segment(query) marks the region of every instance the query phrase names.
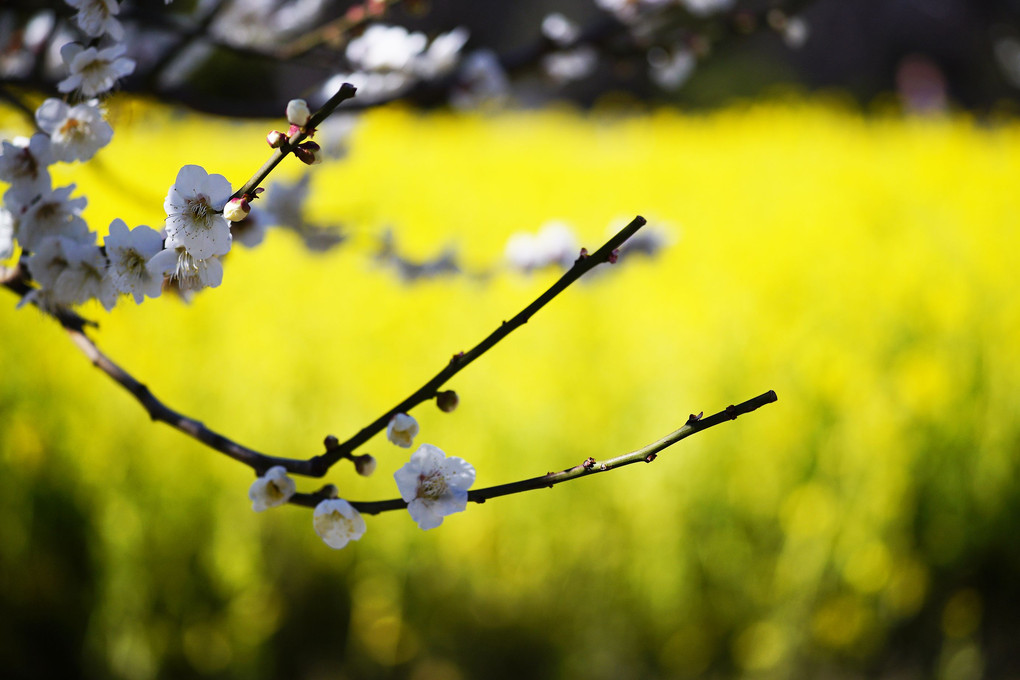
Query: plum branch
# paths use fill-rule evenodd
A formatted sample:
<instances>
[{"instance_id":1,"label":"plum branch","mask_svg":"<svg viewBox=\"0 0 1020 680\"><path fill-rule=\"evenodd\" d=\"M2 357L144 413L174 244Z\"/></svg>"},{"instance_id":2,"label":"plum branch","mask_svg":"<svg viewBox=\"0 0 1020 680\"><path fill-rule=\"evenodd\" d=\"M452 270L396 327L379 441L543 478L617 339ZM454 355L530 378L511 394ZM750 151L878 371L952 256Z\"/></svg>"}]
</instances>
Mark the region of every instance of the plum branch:
<instances>
[{"instance_id":1,"label":"plum branch","mask_svg":"<svg viewBox=\"0 0 1020 680\"><path fill-rule=\"evenodd\" d=\"M599 461L592 457L568 469L514 482L468 491L468 502L482 503L491 498L526 492L542 488L550 488L558 484L590 476L639 462L652 463L660 452L686 438L712 427L731 420L778 400L776 392L770 391L736 405L732 405L710 416L691 415L682 427L654 442L631 452ZM381 501L347 501L359 512L372 515L406 508L408 503L400 498ZM325 491L312 494L294 494L288 501L292 504L314 508L318 503L330 497Z\"/></svg>"}]
</instances>

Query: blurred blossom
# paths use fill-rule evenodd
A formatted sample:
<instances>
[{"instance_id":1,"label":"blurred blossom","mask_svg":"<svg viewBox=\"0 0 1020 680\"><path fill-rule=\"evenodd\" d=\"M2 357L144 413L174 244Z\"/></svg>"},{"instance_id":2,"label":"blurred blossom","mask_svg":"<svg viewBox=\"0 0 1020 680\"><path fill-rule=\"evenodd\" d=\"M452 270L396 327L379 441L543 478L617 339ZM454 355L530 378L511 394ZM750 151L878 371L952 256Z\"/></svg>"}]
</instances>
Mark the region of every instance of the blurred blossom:
<instances>
[{"instance_id":1,"label":"blurred blossom","mask_svg":"<svg viewBox=\"0 0 1020 680\"><path fill-rule=\"evenodd\" d=\"M61 54L70 71L70 75L58 83L58 91L65 93L77 90L89 98L110 90L119 79L132 73L135 68L135 62L122 56L126 48L119 44L98 51L94 46L84 49L78 43L67 43L61 50Z\"/></svg>"},{"instance_id":2,"label":"blurred blossom","mask_svg":"<svg viewBox=\"0 0 1020 680\"><path fill-rule=\"evenodd\" d=\"M95 236L79 213L85 208L87 201L85 197L69 198L75 187L74 184L49 191L28 206L23 208L19 216L17 237L23 248L30 250L36 250L43 240L52 237L62 237L83 243L94 243Z\"/></svg>"},{"instance_id":3,"label":"blurred blossom","mask_svg":"<svg viewBox=\"0 0 1020 680\"><path fill-rule=\"evenodd\" d=\"M240 222L232 222L231 227L232 241L239 243L247 248L253 248L261 244L265 237L266 229L262 221L256 215L249 215L246 219Z\"/></svg>"},{"instance_id":4,"label":"blurred blossom","mask_svg":"<svg viewBox=\"0 0 1020 680\"><path fill-rule=\"evenodd\" d=\"M61 237L49 237L39 241L30 255L25 258L26 267L34 280L46 289L52 289L60 275L66 267L68 258L67 252L73 246L74 240Z\"/></svg>"},{"instance_id":5,"label":"blurred blossom","mask_svg":"<svg viewBox=\"0 0 1020 680\"><path fill-rule=\"evenodd\" d=\"M444 516L465 510L468 496L467 491L475 481L476 474L474 468L462 458L445 456L444 452L431 444L423 444L412 455L410 461L393 474L403 501L408 502L408 512L422 530L434 528L442 524Z\"/></svg>"},{"instance_id":6,"label":"blurred blossom","mask_svg":"<svg viewBox=\"0 0 1020 680\"><path fill-rule=\"evenodd\" d=\"M5 201L26 205L37 196L50 190L51 182L48 166L53 162L49 137L43 134L35 134L30 138L18 137L11 143L4 139L0 153L0 180L12 185L5 194Z\"/></svg>"},{"instance_id":7,"label":"blurred blossom","mask_svg":"<svg viewBox=\"0 0 1020 680\"><path fill-rule=\"evenodd\" d=\"M79 10L75 17L78 26L90 37L97 38L107 33L115 40L122 40L124 36L124 31L122 26L116 18L120 10L117 0L66 0L67 4Z\"/></svg>"},{"instance_id":8,"label":"blurred blossom","mask_svg":"<svg viewBox=\"0 0 1020 680\"><path fill-rule=\"evenodd\" d=\"M26 260L29 271L40 285L50 290L54 301L64 305L80 304L91 298L97 298L108 311L116 303L117 291L107 273L108 263L100 248L91 243L85 243L62 237L48 237L38 244L38 248Z\"/></svg>"},{"instance_id":9,"label":"blurred blossom","mask_svg":"<svg viewBox=\"0 0 1020 680\"><path fill-rule=\"evenodd\" d=\"M470 108L489 103L502 103L510 94L509 80L496 54L489 49L481 49L470 53L463 61L458 73L459 86L452 95L451 102L456 108Z\"/></svg>"},{"instance_id":10,"label":"blurred blossom","mask_svg":"<svg viewBox=\"0 0 1020 680\"><path fill-rule=\"evenodd\" d=\"M212 33L217 37L232 45L260 47L267 45L279 44L287 34L311 27L318 18L323 6L323 0L299 0L281 3L276 0L233 0L217 17L212 26Z\"/></svg>"},{"instance_id":11,"label":"blurred blossom","mask_svg":"<svg viewBox=\"0 0 1020 680\"><path fill-rule=\"evenodd\" d=\"M273 466L264 475L257 478L249 488L249 497L252 502L252 508L256 513L285 504L296 491L295 482L287 474L286 469L282 466Z\"/></svg>"},{"instance_id":12,"label":"blurred blossom","mask_svg":"<svg viewBox=\"0 0 1020 680\"><path fill-rule=\"evenodd\" d=\"M110 262L110 274L114 286L119 292L132 295L137 303L143 302L146 297L154 298L160 295L164 277L155 275L147 266L148 261L163 249L163 236L148 226L138 226L130 231L124 221L118 218L111 223L108 234L104 240L104 246Z\"/></svg>"},{"instance_id":13,"label":"blurred blossom","mask_svg":"<svg viewBox=\"0 0 1020 680\"><path fill-rule=\"evenodd\" d=\"M785 44L792 49L799 49L806 43L810 35L810 28L807 22L803 19L799 17L787 18L782 30L782 36Z\"/></svg>"},{"instance_id":14,"label":"blurred blossom","mask_svg":"<svg viewBox=\"0 0 1020 680\"><path fill-rule=\"evenodd\" d=\"M104 119L98 107L92 104L84 103L71 107L59 99L50 98L44 101L36 111L36 119L39 127L50 135L53 155L56 160L67 162L89 160L101 148L111 141L113 134L112 128Z\"/></svg>"},{"instance_id":15,"label":"blurred blossom","mask_svg":"<svg viewBox=\"0 0 1020 680\"><path fill-rule=\"evenodd\" d=\"M427 50L422 54L418 56L414 63L414 70L421 78L430 79L444 75L452 71L459 61L461 50L469 38L469 31L463 27L457 27L451 31L440 35L433 39Z\"/></svg>"},{"instance_id":16,"label":"blurred blossom","mask_svg":"<svg viewBox=\"0 0 1020 680\"><path fill-rule=\"evenodd\" d=\"M342 72L335 75L327 81L320 91L323 97L333 96L343 83L350 83L356 87L359 101L371 103L390 98L399 94L413 82L409 75L402 72L394 71L377 73L362 71Z\"/></svg>"},{"instance_id":17,"label":"blurred blossom","mask_svg":"<svg viewBox=\"0 0 1020 680\"><path fill-rule=\"evenodd\" d=\"M427 44L427 37L422 33L411 33L401 26L390 26L377 24L369 27L362 35L349 43L346 50L346 56L355 68L370 71L389 70L400 71L408 67L414 58L421 54Z\"/></svg>"},{"instance_id":18,"label":"blurred blossom","mask_svg":"<svg viewBox=\"0 0 1020 680\"><path fill-rule=\"evenodd\" d=\"M536 234L520 232L511 235L505 247L505 257L511 267L526 272L555 264L566 269L577 259L579 251L578 243L572 230L567 224L559 221L551 221L544 224Z\"/></svg>"},{"instance_id":19,"label":"blurred blossom","mask_svg":"<svg viewBox=\"0 0 1020 680\"><path fill-rule=\"evenodd\" d=\"M387 426L386 433L388 440L392 443L403 448L409 448L412 446L414 437L419 433L419 425L413 417L404 413L397 413L390 420Z\"/></svg>"},{"instance_id":20,"label":"blurred blossom","mask_svg":"<svg viewBox=\"0 0 1020 680\"><path fill-rule=\"evenodd\" d=\"M598 61L598 53L592 46L583 45L574 49L550 53L542 58L542 66L547 76L557 83L564 83L582 79L593 73Z\"/></svg>"},{"instance_id":21,"label":"blurred blossom","mask_svg":"<svg viewBox=\"0 0 1020 680\"><path fill-rule=\"evenodd\" d=\"M260 208L267 213L276 225L296 229L304 224L304 205L308 197L311 174L306 173L293 183L287 183L280 181L273 181L260 202Z\"/></svg>"},{"instance_id":22,"label":"blurred blossom","mask_svg":"<svg viewBox=\"0 0 1020 680\"><path fill-rule=\"evenodd\" d=\"M659 86L667 90L677 90L688 80L696 65L696 58L692 52L684 47L676 46L671 53L661 48L654 48L648 52L649 74L652 80Z\"/></svg>"},{"instance_id":23,"label":"blurred blossom","mask_svg":"<svg viewBox=\"0 0 1020 680\"><path fill-rule=\"evenodd\" d=\"M342 499L330 499L319 502L313 514L313 525L316 532L329 547L340 550L353 540L358 540L364 535L366 528L364 520L358 511L346 501Z\"/></svg>"},{"instance_id":24,"label":"blurred blossom","mask_svg":"<svg viewBox=\"0 0 1020 680\"><path fill-rule=\"evenodd\" d=\"M31 50L35 50L43 46L44 42L49 36L54 27L55 19L55 14L51 11L41 11L30 19L25 26L22 39L26 48Z\"/></svg>"},{"instance_id":25,"label":"blurred blossom","mask_svg":"<svg viewBox=\"0 0 1020 680\"><path fill-rule=\"evenodd\" d=\"M541 27L544 36L558 45L563 46L568 45L576 40L580 34L580 29L578 25L568 19L563 15L558 13L554 13L546 16L543 20Z\"/></svg>"}]
</instances>

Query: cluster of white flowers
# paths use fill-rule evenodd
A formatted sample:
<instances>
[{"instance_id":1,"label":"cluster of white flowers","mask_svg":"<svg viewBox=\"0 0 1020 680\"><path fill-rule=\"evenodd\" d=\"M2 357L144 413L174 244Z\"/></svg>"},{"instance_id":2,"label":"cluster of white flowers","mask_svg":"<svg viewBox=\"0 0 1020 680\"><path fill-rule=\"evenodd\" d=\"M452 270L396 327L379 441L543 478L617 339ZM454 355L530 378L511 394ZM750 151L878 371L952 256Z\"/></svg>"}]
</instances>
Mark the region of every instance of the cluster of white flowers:
<instances>
[{"instance_id":1,"label":"cluster of white flowers","mask_svg":"<svg viewBox=\"0 0 1020 680\"><path fill-rule=\"evenodd\" d=\"M467 29L459 27L438 36L431 41L422 33L409 31L401 26L376 24L366 29L362 35L350 41L344 54L353 70L337 74L327 82L323 89L326 94L331 94L342 82L349 82L358 88L359 99L371 102L400 94L419 81L434 79L452 72L460 61L460 53L469 36Z\"/></svg>"},{"instance_id":2,"label":"cluster of white flowers","mask_svg":"<svg viewBox=\"0 0 1020 680\"><path fill-rule=\"evenodd\" d=\"M549 221L542 226L536 234L517 232L510 236L505 247L505 257L510 267L523 272L527 272L553 265L565 268L570 266L577 257L579 252L578 242L570 226L560 221Z\"/></svg>"},{"instance_id":3,"label":"cluster of white flowers","mask_svg":"<svg viewBox=\"0 0 1020 680\"><path fill-rule=\"evenodd\" d=\"M2 142L0 154L0 180L8 184L0 211L0 258L9 259L20 245L28 272L38 286L23 298L21 304L33 303L47 310L97 300L109 311L122 295L131 295L138 304L148 297L159 297L167 278L184 291L218 286L224 273L219 258L231 250L233 223L244 219L250 210L248 194L231 200L231 184L222 176L208 173L196 164L182 167L164 199L165 225L160 231L142 225L130 230L121 219L114 220L101 248L81 214L88 201L84 196L71 197L76 185L52 188L49 166L57 162L87 162L112 140L113 132L98 98L111 90L119 79L133 72L136 64L124 56L124 30L117 18L120 8L117 0L66 0L77 11L75 22L92 43L90 47L68 41L59 51L69 75L57 85L72 101L48 98L34 112L39 131L31 137ZM311 114L304 100L294 100L286 107L292 134L303 129ZM294 152L307 163L319 162L321 150L315 142L304 142ZM246 229L241 241L253 245L263 238L259 229Z\"/></svg>"},{"instance_id":4,"label":"cluster of white flowers","mask_svg":"<svg viewBox=\"0 0 1020 680\"><path fill-rule=\"evenodd\" d=\"M430 444L422 444L394 474L396 485L412 519L423 531L441 526L445 516L466 510L468 491L475 481L477 471L460 457L447 457L443 451ZM313 529L327 545L340 550L351 541L359 540L366 532L366 524L358 510L346 500L334 497L319 501L313 513ZM296 485L282 466L274 466L253 482L249 489L249 497L254 511L258 512L287 503L296 492ZM409 448L420 427L414 418L404 413L398 413L390 419L387 429L387 438L398 447ZM363 455L353 459L359 474L370 475L377 465L374 457Z\"/></svg>"},{"instance_id":5,"label":"cluster of white flowers","mask_svg":"<svg viewBox=\"0 0 1020 680\"><path fill-rule=\"evenodd\" d=\"M106 47L87 47L69 41L59 50L69 74L57 87L62 92L75 94L78 100L74 106L53 97L44 101L34 113L40 132L30 137L4 141L0 155L0 180L8 184L0 211L0 256L11 257L17 243L26 253L25 261L28 271L39 286L22 299L49 308L58 305L72 305L96 298L107 310L113 307L119 294L152 291L152 287L141 284L123 265L112 274L108 252L114 249L110 243L105 251L96 244L96 236L80 215L88 200L81 196L71 198L76 185L53 188L48 167L57 162L86 162L111 141L113 133L96 98L110 90L118 79L134 71L134 62L122 56L125 48L117 42L123 38L124 30L116 17L120 9L116 0L66 0L69 5L78 10L74 20L85 35L97 44L105 40ZM119 247L137 250L132 232L121 237Z\"/></svg>"},{"instance_id":6,"label":"cluster of white flowers","mask_svg":"<svg viewBox=\"0 0 1020 680\"><path fill-rule=\"evenodd\" d=\"M581 79L593 73L598 61L598 53L592 45L571 46L581 33L580 27L561 14L555 13L545 16L541 26L542 34L549 40L560 48L544 56L541 63L543 70L550 79L559 84Z\"/></svg>"}]
</instances>

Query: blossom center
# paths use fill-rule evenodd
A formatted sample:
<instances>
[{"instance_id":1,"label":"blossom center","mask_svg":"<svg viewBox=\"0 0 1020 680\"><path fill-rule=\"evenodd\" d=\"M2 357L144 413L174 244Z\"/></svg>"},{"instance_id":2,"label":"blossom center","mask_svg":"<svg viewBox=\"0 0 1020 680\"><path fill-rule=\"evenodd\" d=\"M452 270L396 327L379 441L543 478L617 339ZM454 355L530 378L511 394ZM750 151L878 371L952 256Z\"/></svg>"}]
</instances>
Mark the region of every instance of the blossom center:
<instances>
[{"instance_id":1,"label":"blossom center","mask_svg":"<svg viewBox=\"0 0 1020 680\"><path fill-rule=\"evenodd\" d=\"M138 275L145 271L146 267L146 260L139 251L135 249L131 249L123 254L121 260L121 268L123 273L129 273Z\"/></svg>"},{"instance_id":2,"label":"blossom center","mask_svg":"<svg viewBox=\"0 0 1020 680\"><path fill-rule=\"evenodd\" d=\"M419 479L417 497L432 500L438 500L444 496L448 491L448 485L445 478L438 470L429 474L420 474Z\"/></svg>"},{"instance_id":3,"label":"blossom center","mask_svg":"<svg viewBox=\"0 0 1020 680\"><path fill-rule=\"evenodd\" d=\"M38 164L35 158L27 147L21 151L16 157L17 168L16 173L22 176L30 177L34 179L38 178Z\"/></svg>"},{"instance_id":4,"label":"blossom center","mask_svg":"<svg viewBox=\"0 0 1020 680\"><path fill-rule=\"evenodd\" d=\"M83 124L79 119L72 117L68 117L58 131L61 136L67 138L80 138L86 136L86 131Z\"/></svg>"},{"instance_id":5,"label":"blossom center","mask_svg":"<svg viewBox=\"0 0 1020 680\"><path fill-rule=\"evenodd\" d=\"M197 197L187 199L185 203L185 213L191 216L192 220L196 225L207 229L212 226L212 218L215 213L206 196L202 195L195 196Z\"/></svg>"},{"instance_id":6,"label":"blossom center","mask_svg":"<svg viewBox=\"0 0 1020 680\"><path fill-rule=\"evenodd\" d=\"M328 517L329 521L344 535L352 535L356 533L356 529L353 520L334 509Z\"/></svg>"}]
</instances>

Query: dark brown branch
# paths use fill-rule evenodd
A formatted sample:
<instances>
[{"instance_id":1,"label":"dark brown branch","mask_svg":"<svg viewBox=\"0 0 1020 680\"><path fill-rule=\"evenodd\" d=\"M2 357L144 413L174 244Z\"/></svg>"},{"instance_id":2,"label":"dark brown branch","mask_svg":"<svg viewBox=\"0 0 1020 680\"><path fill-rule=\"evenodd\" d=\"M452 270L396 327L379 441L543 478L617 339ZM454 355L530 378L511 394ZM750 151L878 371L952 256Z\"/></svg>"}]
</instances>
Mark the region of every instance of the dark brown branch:
<instances>
[{"instance_id":1,"label":"dark brown branch","mask_svg":"<svg viewBox=\"0 0 1020 680\"><path fill-rule=\"evenodd\" d=\"M337 461L349 455L373 436L386 428L391 418L398 413L406 413L419 404L435 397L438 389L461 370L478 358L514 330L524 324L539 310L575 281L596 266L609 261L620 246L646 223L644 217L636 216L634 220L609 240L593 254L582 253L571 268L545 292L510 320L505 322L471 350L454 355L446 366L417 390L346 441L311 460L316 470L321 470L322 474Z\"/></svg>"},{"instance_id":2,"label":"dark brown branch","mask_svg":"<svg viewBox=\"0 0 1020 680\"><path fill-rule=\"evenodd\" d=\"M772 390L737 405L732 405L721 411L706 418L692 415L681 428L653 443L629 453L600 461L590 458L577 465L562 471L505 484L468 491L468 501L482 503L491 498L551 487L564 482L589 476L639 462L651 463L661 451L686 438L711 427L735 419L739 416L753 411L763 406L777 401L777 394ZM407 504L402 498L380 501L349 501L360 513L373 514L406 508ZM290 498L290 503L307 507L314 507L329 496L321 494L296 494Z\"/></svg>"}]
</instances>

